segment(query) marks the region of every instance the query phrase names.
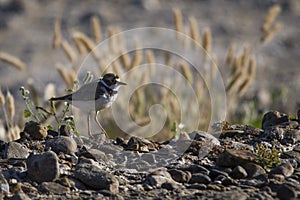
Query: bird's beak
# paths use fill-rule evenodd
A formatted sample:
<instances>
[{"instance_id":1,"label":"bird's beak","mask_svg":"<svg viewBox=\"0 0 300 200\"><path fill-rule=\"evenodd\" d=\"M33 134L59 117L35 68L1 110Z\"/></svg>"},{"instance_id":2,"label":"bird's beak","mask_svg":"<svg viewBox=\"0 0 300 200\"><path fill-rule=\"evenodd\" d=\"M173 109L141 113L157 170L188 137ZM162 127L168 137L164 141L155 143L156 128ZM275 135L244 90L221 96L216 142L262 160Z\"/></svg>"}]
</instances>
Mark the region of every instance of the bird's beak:
<instances>
[{"instance_id":1,"label":"bird's beak","mask_svg":"<svg viewBox=\"0 0 300 200\"><path fill-rule=\"evenodd\" d=\"M118 85L126 85L128 84L120 81L117 81Z\"/></svg>"}]
</instances>

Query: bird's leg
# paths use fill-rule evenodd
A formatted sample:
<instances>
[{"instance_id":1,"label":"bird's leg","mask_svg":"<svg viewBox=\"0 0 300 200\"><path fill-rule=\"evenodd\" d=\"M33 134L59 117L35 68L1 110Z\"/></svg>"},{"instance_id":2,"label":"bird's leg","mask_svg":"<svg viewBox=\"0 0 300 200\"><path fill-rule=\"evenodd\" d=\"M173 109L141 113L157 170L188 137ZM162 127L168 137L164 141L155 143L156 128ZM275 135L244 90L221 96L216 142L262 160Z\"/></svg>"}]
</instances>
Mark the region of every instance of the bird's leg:
<instances>
[{"instance_id":1,"label":"bird's leg","mask_svg":"<svg viewBox=\"0 0 300 200\"><path fill-rule=\"evenodd\" d=\"M107 138L109 138L108 135L104 129L101 125L99 121L98 120L97 116L99 112L100 111L96 111L95 114L94 118L96 122L100 128Z\"/></svg>"},{"instance_id":2,"label":"bird's leg","mask_svg":"<svg viewBox=\"0 0 300 200\"><path fill-rule=\"evenodd\" d=\"M93 137L92 136L90 128L90 118L91 112L89 112L87 116L87 121L88 129L88 133L89 137Z\"/></svg>"}]
</instances>

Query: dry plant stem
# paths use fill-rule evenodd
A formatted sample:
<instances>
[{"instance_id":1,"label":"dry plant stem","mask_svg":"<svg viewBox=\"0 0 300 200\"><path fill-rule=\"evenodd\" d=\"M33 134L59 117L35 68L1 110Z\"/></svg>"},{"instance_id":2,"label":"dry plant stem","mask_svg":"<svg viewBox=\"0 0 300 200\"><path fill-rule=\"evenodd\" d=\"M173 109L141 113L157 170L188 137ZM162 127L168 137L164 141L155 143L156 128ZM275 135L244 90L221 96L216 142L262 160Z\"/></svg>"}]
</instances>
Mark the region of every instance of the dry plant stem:
<instances>
[{"instance_id":1,"label":"dry plant stem","mask_svg":"<svg viewBox=\"0 0 300 200\"><path fill-rule=\"evenodd\" d=\"M84 44L83 43L82 41L75 37L72 37L74 43L76 47L76 48L78 51L80 55L84 55L86 53L86 49Z\"/></svg>"},{"instance_id":2,"label":"dry plant stem","mask_svg":"<svg viewBox=\"0 0 300 200\"><path fill-rule=\"evenodd\" d=\"M140 65L143 59L143 57L142 50L137 50L139 49L135 50L135 52L134 56L132 60L131 67L129 68L132 68L136 66Z\"/></svg>"},{"instance_id":3,"label":"dry plant stem","mask_svg":"<svg viewBox=\"0 0 300 200\"><path fill-rule=\"evenodd\" d=\"M180 65L180 69L183 75L189 82L190 83L194 82L193 81L193 76L188 64L184 63L186 62L181 62Z\"/></svg>"},{"instance_id":4,"label":"dry plant stem","mask_svg":"<svg viewBox=\"0 0 300 200\"><path fill-rule=\"evenodd\" d=\"M248 75L246 79L240 86L238 90L238 95L241 96L247 91L253 81L255 77L256 69L256 61L254 57L253 56L250 60L248 68Z\"/></svg>"},{"instance_id":5,"label":"dry plant stem","mask_svg":"<svg viewBox=\"0 0 300 200\"><path fill-rule=\"evenodd\" d=\"M68 74L71 73L67 71L63 66L64 65L58 64L56 69L57 69L58 72L62 78L66 85L69 89L73 87L73 81L75 80L72 80L70 75Z\"/></svg>"},{"instance_id":6,"label":"dry plant stem","mask_svg":"<svg viewBox=\"0 0 300 200\"><path fill-rule=\"evenodd\" d=\"M267 15L262 26L263 33L264 32L270 31L269 30L270 28L275 19L281 11L281 7L279 5L276 5L272 6L269 10Z\"/></svg>"},{"instance_id":7,"label":"dry plant stem","mask_svg":"<svg viewBox=\"0 0 300 200\"><path fill-rule=\"evenodd\" d=\"M54 31L53 44L53 48L58 48L60 46L61 38L61 20L57 18L55 21L54 26Z\"/></svg>"},{"instance_id":8,"label":"dry plant stem","mask_svg":"<svg viewBox=\"0 0 300 200\"><path fill-rule=\"evenodd\" d=\"M261 40L264 44L266 43L273 38L274 35L281 29L282 25L279 23L277 23L266 32L264 34L261 39Z\"/></svg>"},{"instance_id":9,"label":"dry plant stem","mask_svg":"<svg viewBox=\"0 0 300 200\"><path fill-rule=\"evenodd\" d=\"M7 100L8 110L10 118L10 121L13 122L13 119L15 115L15 103L14 98L10 92L8 90L7 92L7 96L6 94Z\"/></svg>"},{"instance_id":10,"label":"dry plant stem","mask_svg":"<svg viewBox=\"0 0 300 200\"><path fill-rule=\"evenodd\" d=\"M191 37L194 41L194 45L195 49L198 49L199 48L201 44L201 40L199 32L199 29L197 21L194 17L189 17L189 21L190 27Z\"/></svg>"},{"instance_id":11,"label":"dry plant stem","mask_svg":"<svg viewBox=\"0 0 300 200\"><path fill-rule=\"evenodd\" d=\"M97 43L101 42L102 38L100 21L98 16L93 16L91 20L92 30L93 36L96 43Z\"/></svg>"},{"instance_id":12,"label":"dry plant stem","mask_svg":"<svg viewBox=\"0 0 300 200\"><path fill-rule=\"evenodd\" d=\"M129 69L131 63L131 59L127 52L124 51L121 55L120 59L121 57L121 62L123 66L125 69Z\"/></svg>"},{"instance_id":13,"label":"dry plant stem","mask_svg":"<svg viewBox=\"0 0 300 200\"><path fill-rule=\"evenodd\" d=\"M9 128L11 127L11 123L10 125L7 113L5 106L6 100L5 102L5 98L2 92L2 91L0 87L0 102L1 100L0 104L1 103L4 116L7 127Z\"/></svg>"},{"instance_id":14,"label":"dry plant stem","mask_svg":"<svg viewBox=\"0 0 300 200\"><path fill-rule=\"evenodd\" d=\"M182 19L182 14L180 10L178 9L173 9L173 12L175 24L175 30L180 33L177 34L177 38L179 38L181 32L182 34L183 30Z\"/></svg>"},{"instance_id":15,"label":"dry plant stem","mask_svg":"<svg viewBox=\"0 0 300 200\"><path fill-rule=\"evenodd\" d=\"M150 69L149 67L150 72L150 76L153 76L155 73L154 69L154 65L156 62L154 54L152 50L147 50L146 53L146 61L149 65Z\"/></svg>"},{"instance_id":16,"label":"dry plant stem","mask_svg":"<svg viewBox=\"0 0 300 200\"><path fill-rule=\"evenodd\" d=\"M64 51L71 63L75 63L77 60L77 56L75 52L71 46L68 42L69 41L63 40L61 44Z\"/></svg>"},{"instance_id":17,"label":"dry plant stem","mask_svg":"<svg viewBox=\"0 0 300 200\"><path fill-rule=\"evenodd\" d=\"M232 44L229 49L228 52L226 59L226 63L228 66L233 62L235 50L236 50L236 45L234 44Z\"/></svg>"},{"instance_id":18,"label":"dry plant stem","mask_svg":"<svg viewBox=\"0 0 300 200\"><path fill-rule=\"evenodd\" d=\"M209 55L211 51L212 41L212 37L211 32L209 28L207 28L204 33L203 42L203 47L206 52L206 56L210 56Z\"/></svg>"},{"instance_id":19,"label":"dry plant stem","mask_svg":"<svg viewBox=\"0 0 300 200\"><path fill-rule=\"evenodd\" d=\"M0 60L2 60L2 61L7 63L13 66L19 70L24 70L26 68L26 64L21 61L21 60L16 57L4 52L0 52Z\"/></svg>"},{"instance_id":20,"label":"dry plant stem","mask_svg":"<svg viewBox=\"0 0 300 200\"><path fill-rule=\"evenodd\" d=\"M241 57L241 67L243 68L247 67L247 63L249 58L249 50L250 52L249 47L250 46L246 45L244 47L243 53Z\"/></svg>"},{"instance_id":21,"label":"dry plant stem","mask_svg":"<svg viewBox=\"0 0 300 200\"><path fill-rule=\"evenodd\" d=\"M239 72L232 78L231 82L227 85L226 90L227 93L231 93L235 86L238 85L238 84L242 77L242 73L241 71Z\"/></svg>"}]
</instances>

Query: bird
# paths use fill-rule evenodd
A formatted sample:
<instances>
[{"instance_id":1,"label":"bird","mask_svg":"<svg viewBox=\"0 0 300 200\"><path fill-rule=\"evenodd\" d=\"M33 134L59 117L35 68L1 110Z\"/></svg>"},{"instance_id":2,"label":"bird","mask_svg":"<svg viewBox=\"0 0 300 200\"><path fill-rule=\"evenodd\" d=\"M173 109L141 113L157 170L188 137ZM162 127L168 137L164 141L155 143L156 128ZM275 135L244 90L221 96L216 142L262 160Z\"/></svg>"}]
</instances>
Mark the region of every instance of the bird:
<instances>
[{"instance_id":1,"label":"bird","mask_svg":"<svg viewBox=\"0 0 300 200\"><path fill-rule=\"evenodd\" d=\"M113 73L107 73L103 75L103 76L96 80L86 84L81 87L76 91L67 95L59 97L53 97L48 101L63 101L67 102L80 109L88 112L87 119L88 130L88 134L91 138L92 136L90 129L90 118L93 111L95 111L94 119L97 124L103 133L108 137L109 137L105 130L101 125L97 117L98 113L102 110L111 106L117 97L119 88L123 85L127 85L127 83L121 82L119 76Z\"/></svg>"}]
</instances>

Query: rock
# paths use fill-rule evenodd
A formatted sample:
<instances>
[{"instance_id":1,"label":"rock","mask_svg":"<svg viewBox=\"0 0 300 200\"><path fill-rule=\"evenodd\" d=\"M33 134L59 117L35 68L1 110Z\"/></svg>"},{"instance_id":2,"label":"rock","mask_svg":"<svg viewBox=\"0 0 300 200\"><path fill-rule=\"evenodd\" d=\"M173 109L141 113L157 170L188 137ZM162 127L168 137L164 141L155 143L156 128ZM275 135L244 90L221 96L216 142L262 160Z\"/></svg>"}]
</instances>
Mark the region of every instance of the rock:
<instances>
[{"instance_id":1,"label":"rock","mask_svg":"<svg viewBox=\"0 0 300 200\"><path fill-rule=\"evenodd\" d=\"M207 184L211 183L211 181L210 177L204 174L198 173L194 173L196 174L193 174L189 182L191 184L197 183L198 184Z\"/></svg>"},{"instance_id":2,"label":"rock","mask_svg":"<svg viewBox=\"0 0 300 200\"><path fill-rule=\"evenodd\" d=\"M63 136L59 136L57 137L56 137L47 141L46 144L46 146L51 148L55 153L60 154L58 153L73 154L77 149L77 144L73 138L71 137Z\"/></svg>"},{"instance_id":3,"label":"rock","mask_svg":"<svg viewBox=\"0 0 300 200\"><path fill-rule=\"evenodd\" d=\"M4 158L11 159L26 159L29 155L29 151L27 147L23 144L22 144L15 142L9 142L6 146L4 153Z\"/></svg>"},{"instance_id":4,"label":"rock","mask_svg":"<svg viewBox=\"0 0 300 200\"><path fill-rule=\"evenodd\" d=\"M172 170L168 170L168 171L172 177L174 181L175 180L177 182L181 183L185 183L189 182L189 181L191 178L191 173L187 171L188 172L185 172L181 170L175 169L170 169Z\"/></svg>"},{"instance_id":5,"label":"rock","mask_svg":"<svg viewBox=\"0 0 300 200\"><path fill-rule=\"evenodd\" d=\"M229 175L231 177L235 179L242 179L247 177L248 175L246 171L243 167L239 166L236 166L233 170Z\"/></svg>"},{"instance_id":6,"label":"rock","mask_svg":"<svg viewBox=\"0 0 300 200\"><path fill-rule=\"evenodd\" d=\"M267 113L263 116L262 125L262 129L264 129L264 130L273 126L281 124L285 122L288 122L289 120L287 115L283 113L281 113L277 111L271 111Z\"/></svg>"},{"instance_id":7,"label":"rock","mask_svg":"<svg viewBox=\"0 0 300 200\"><path fill-rule=\"evenodd\" d=\"M27 174L30 179L39 183L50 181L53 181L59 177L59 167L58 158L57 156L54 152L50 151L40 154L34 155L30 155L26 161L27 167Z\"/></svg>"},{"instance_id":8,"label":"rock","mask_svg":"<svg viewBox=\"0 0 300 200\"><path fill-rule=\"evenodd\" d=\"M291 186L287 184L283 184L280 186L279 187L277 191L277 197L281 200L292 199L297 197L297 192L294 187Z\"/></svg>"},{"instance_id":9,"label":"rock","mask_svg":"<svg viewBox=\"0 0 300 200\"><path fill-rule=\"evenodd\" d=\"M283 155L287 157L287 158L291 158L297 162L300 163L300 152L298 151L293 150L293 151L284 152Z\"/></svg>"},{"instance_id":10,"label":"rock","mask_svg":"<svg viewBox=\"0 0 300 200\"><path fill-rule=\"evenodd\" d=\"M244 165L243 166L243 167L246 171L248 175L247 178L251 178L258 177L258 176L266 174L266 172L261 166L254 163L248 163Z\"/></svg>"},{"instance_id":11,"label":"rock","mask_svg":"<svg viewBox=\"0 0 300 200\"><path fill-rule=\"evenodd\" d=\"M220 176L228 177L228 173L227 172L216 169L211 169L209 175L212 179L214 179L219 176L222 175Z\"/></svg>"},{"instance_id":12,"label":"rock","mask_svg":"<svg viewBox=\"0 0 300 200\"><path fill-rule=\"evenodd\" d=\"M79 156L82 156L86 158L91 158L95 160L95 161L102 162L107 162L108 160L108 159L105 153L97 149L89 149L87 150L86 150L80 153Z\"/></svg>"},{"instance_id":13,"label":"rock","mask_svg":"<svg viewBox=\"0 0 300 200\"><path fill-rule=\"evenodd\" d=\"M25 124L24 132L28 134L34 139L39 140L43 139L47 137L47 130L46 126L40 124L36 122L31 121Z\"/></svg>"},{"instance_id":14,"label":"rock","mask_svg":"<svg viewBox=\"0 0 300 200\"><path fill-rule=\"evenodd\" d=\"M44 182L39 185L38 190L43 193L50 194L59 194L70 193L70 189L67 187L55 182Z\"/></svg>"},{"instance_id":15,"label":"rock","mask_svg":"<svg viewBox=\"0 0 300 200\"><path fill-rule=\"evenodd\" d=\"M219 146L220 144L219 140L211 134L201 131L194 131L188 134L191 136L189 137L197 141L209 141L214 145L215 145Z\"/></svg>"},{"instance_id":16,"label":"rock","mask_svg":"<svg viewBox=\"0 0 300 200\"><path fill-rule=\"evenodd\" d=\"M226 149L223 153L219 154L216 163L218 166L227 167L234 167L236 166L245 164L252 161L256 158L254 154L250 151L246 150L240 150Z\"/></svg>"},{"instance_id":17,"label":"rock","mask_svg":"<svg viewBox=\"0 0 300 200\"><path fill-rule=\"evenodd\" d=\"M207 175L208 175L210 171L204 167L200 165L195 164L191 164L193 165L188 165L190 166L182 168L180 169L186 171L186 170L192 173L192 174L197 173L201 173Z\"/></svg>"},{"instance_id":18,"label":"rock","mask_svg":"<svg viewBox=\"0 0 300 200\"><path fill-rule=\"evenodd\" d=\"M172 176L168 173L166 168L160 168L151 173L147 176L145 182L145 186L149 185L149 186L158 188L162 186L162 184L166 183L175 184L176 186L176 182L172 179Z\"/></svg>"},{"instance_id":19,"label":"rock","mask_svg":"<svg viewBox=\"0 0 300 200\"><path fill-rule=\"evenodd\" d=\"M104 189L109 191L114 194L118 193L119 189L119 183L117 179L114 175L102 170L102 169L95 165L87 163L82 163L84 164L78 164L74 172L75 178L76 178L81 181L87 186L93 189L99 190Z\"/></svg>"},{"instance_id":20,"label":"rock","mask_svg":"<svg viewBox=\"0 0 300 200\"><path fill-rule=\"evenodd\" d=\"M11 197L11 200L30 200L29 196L27 195L23 192L19 192L15 194Z\"/></svg>"},{"instance_id":21,"label":"rock","mask_svg":"<svg viewBox=\"0 0 300 200\"><path fill-rule=\"evenodd\" d=\"M288 162L286 163L284 163L277 167L271 170L269 174L281 174L285 176L285 177L289 177L290 176L294 173L294 169L292 165Z\"/></svg>"},{"instance_id":22,"label":"rock","mask_svg":"<svg viewBox=\"0 0 300 200\"><path fill-rule=\"evenodd\" d=\"M6 179L2 173L2 171L0 171L0 194L8 194L10 192L9 189L9 185Z\"/></svg>"}]
</instances>

